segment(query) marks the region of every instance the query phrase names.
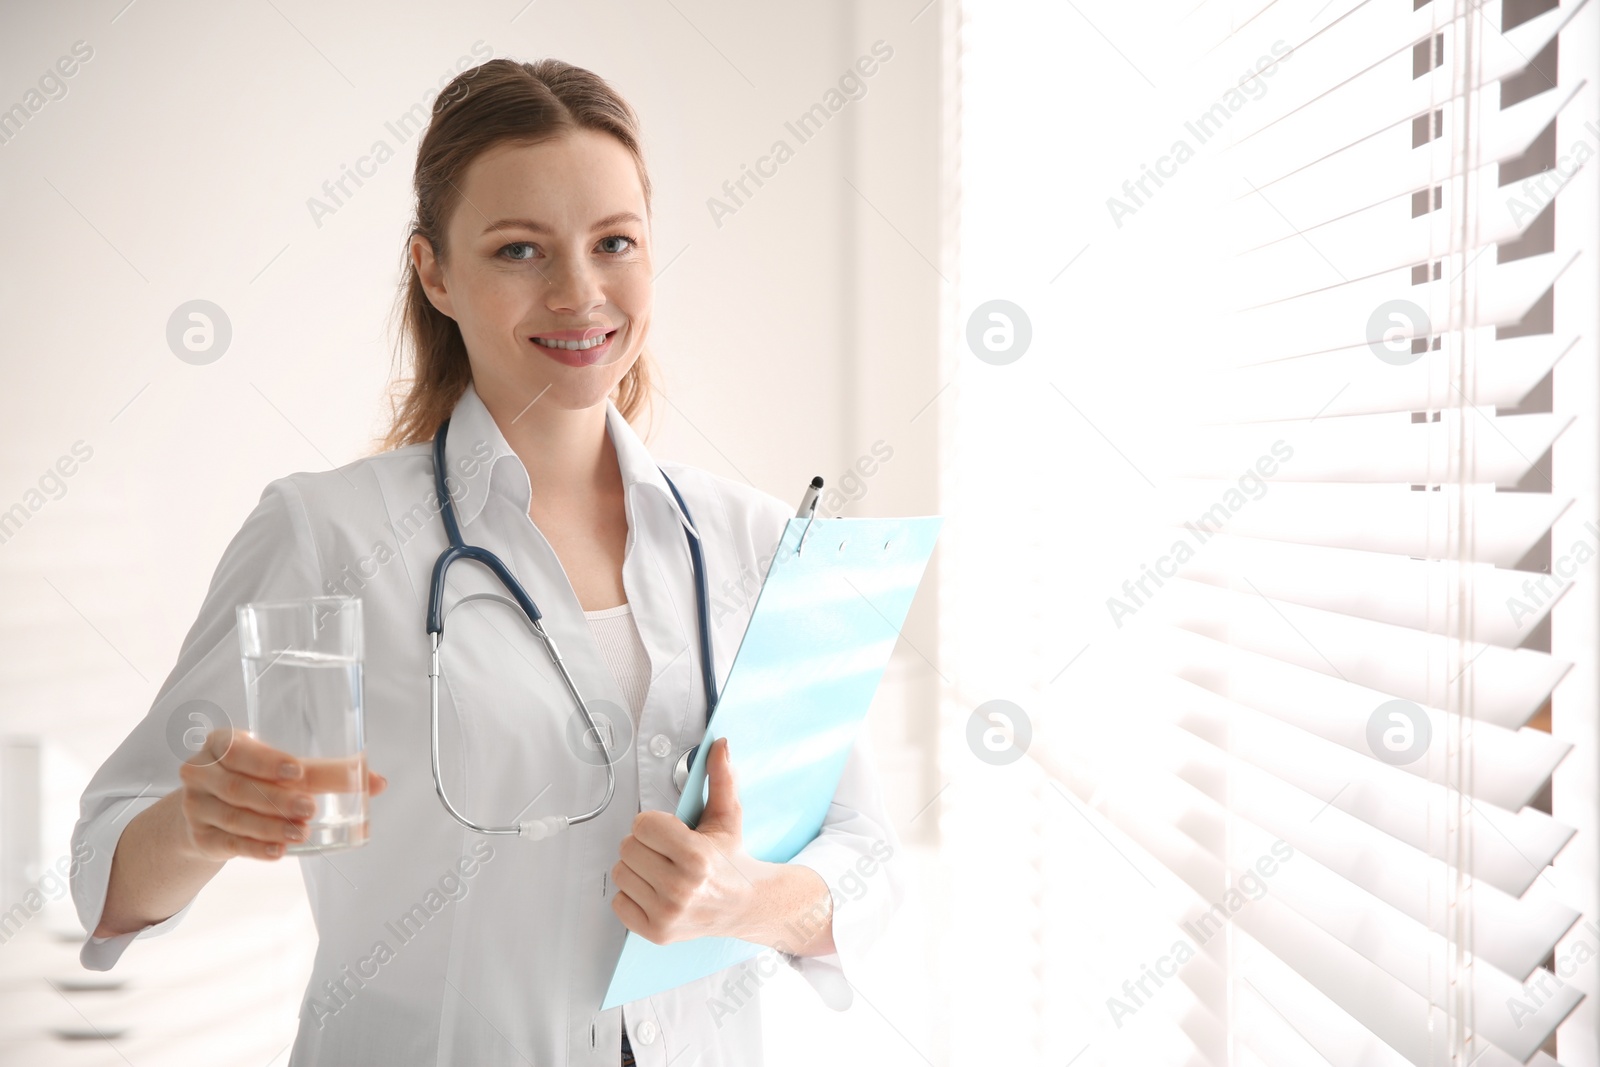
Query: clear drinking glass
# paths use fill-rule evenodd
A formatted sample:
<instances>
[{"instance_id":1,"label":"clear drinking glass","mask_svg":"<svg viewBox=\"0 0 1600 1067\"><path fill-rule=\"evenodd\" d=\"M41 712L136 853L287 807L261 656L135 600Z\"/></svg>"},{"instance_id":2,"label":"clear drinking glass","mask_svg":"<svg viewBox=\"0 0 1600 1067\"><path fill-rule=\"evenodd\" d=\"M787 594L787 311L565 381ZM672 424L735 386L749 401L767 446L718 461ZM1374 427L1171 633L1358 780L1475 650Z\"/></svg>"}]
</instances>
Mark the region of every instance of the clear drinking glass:
<instances>
[{"instance_id":1,"label":"clear drinking glass","mask_svg":"<svg viewBox=\"0 0 1600 1067\"><path fill-rule=\"evenodd\" d=\"M245 680L248 728L252 736L301 760L303 778L292 786L310 792L317 808L307 823L306 840L283 842L287 854L359 847L368 840L368 798L362 706L363 634L361 600L347 597L318 597L292 601L250 603L237 606L237 626Z\"/></svg>"}]
</instances>

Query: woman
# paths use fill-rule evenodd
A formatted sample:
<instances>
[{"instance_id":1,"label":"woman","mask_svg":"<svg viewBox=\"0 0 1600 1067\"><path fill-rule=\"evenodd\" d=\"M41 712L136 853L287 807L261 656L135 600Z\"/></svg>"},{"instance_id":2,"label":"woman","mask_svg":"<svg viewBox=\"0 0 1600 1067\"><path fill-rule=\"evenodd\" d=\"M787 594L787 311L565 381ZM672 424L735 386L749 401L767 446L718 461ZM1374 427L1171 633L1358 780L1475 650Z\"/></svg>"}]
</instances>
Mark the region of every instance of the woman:
<instances>
[{"instance_id":1,"label":"woman","mask_svg":"<svg viewBox=\"0 0 1600 1067\"><path fill-rule=\"evenodd\" d=\"M741 1065L761 1063L758 987L771 972L772 955L604 1013L598 1008L628 929L657 942L728 935L772 946L839 1011L853 1000L847 980L903 894L897 844L861 742L851 755L821 834L788 864L760 863L740 848L740 814L725 742L708 752L710 802L695 831L677 821L673 768L705 730L695 591L685 529L700 536L712 599L712 645L724 679L750 614L749 579L762 575L791 509L763 491L677 463L658 467L628 423L651 396L646 345L652 302L650 192L633 111L599 76L553 59L530 64L496 59L464 73L436 101L415 167L416 217L408 245L403 317L415 369L383 452L337 469L274 480L223 555L198 618L150 712L99 770L86 791L72 846L92 853L72 880L88 969L109 970L131 940L172 930L204 884L232 857L273 861L304 826L298 761L222 724L193 752L179 741L199 707L244 726L234 607L242 602L343 594L364 600L366 743L371 768L370 842L354 850L300 858L320 938L291 1064L379 1063ZM474 834L441 808L431 778L425 618L429 572L446 543L429 444L447 416L446 472L464 538L501 556L538 603L582 693L610 718L617 792L602 815L546 840ZM480 824L588 811L605 789L604 767L579 743L585 727L540 644L500 605L478 599L449 614L441 690L441 767L453 803ZM504 593L477 563L452 567L446 607L474 592Z\"/></svg>"}]
</instances>

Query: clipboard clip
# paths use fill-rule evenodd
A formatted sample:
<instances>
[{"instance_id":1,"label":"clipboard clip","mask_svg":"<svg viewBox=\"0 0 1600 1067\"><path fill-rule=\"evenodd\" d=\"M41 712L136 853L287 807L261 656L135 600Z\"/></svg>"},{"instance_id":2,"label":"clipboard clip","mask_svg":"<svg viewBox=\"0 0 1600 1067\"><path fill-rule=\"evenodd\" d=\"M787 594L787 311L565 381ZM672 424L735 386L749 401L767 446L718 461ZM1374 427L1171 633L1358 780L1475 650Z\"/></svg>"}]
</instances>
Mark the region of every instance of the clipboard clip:
<instances>
[{"instance_id":1,"label":"clipboard clip","mask_svg":"<svg viewBox=\"0 0 1600 1067\"><path fill-rule=\"evenodd\" d=\"M800 555L810 534L812 526L817 517L814 511L813 511L803 531L795 550L795 556ZM841 516L831 516L838 519Z\"/></svg>"}]
</instances>

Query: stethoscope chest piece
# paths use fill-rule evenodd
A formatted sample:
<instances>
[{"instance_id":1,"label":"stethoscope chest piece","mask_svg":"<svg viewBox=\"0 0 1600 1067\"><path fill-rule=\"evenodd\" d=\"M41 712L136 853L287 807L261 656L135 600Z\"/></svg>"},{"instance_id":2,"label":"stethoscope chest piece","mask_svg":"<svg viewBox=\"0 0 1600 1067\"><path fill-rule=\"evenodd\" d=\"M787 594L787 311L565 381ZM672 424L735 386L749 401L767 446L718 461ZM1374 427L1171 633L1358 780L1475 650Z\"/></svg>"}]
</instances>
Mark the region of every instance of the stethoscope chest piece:
<instances>
[{"instance_id":1,"label":"stethoscope chest piece","mask_svg":"<svg viewBox=\"0 0 1600 1067\"><path fill-rule=\"evenodd\" d=\"M676 790L681 796L686 785L691 764L699 746L696 746L684 752L677 762L673 774L673 782Z\"/></svg>"}]
</instances>

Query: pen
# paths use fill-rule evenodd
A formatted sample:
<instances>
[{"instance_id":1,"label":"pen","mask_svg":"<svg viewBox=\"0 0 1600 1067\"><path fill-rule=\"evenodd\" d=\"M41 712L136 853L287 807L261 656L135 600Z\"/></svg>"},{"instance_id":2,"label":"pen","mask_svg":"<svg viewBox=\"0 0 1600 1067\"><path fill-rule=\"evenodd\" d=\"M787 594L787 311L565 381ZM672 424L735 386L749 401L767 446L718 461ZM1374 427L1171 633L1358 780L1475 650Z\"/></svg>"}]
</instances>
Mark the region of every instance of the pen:
<instances>
[{"instance_id":1,"label":"pen","mask_svg":"<svg viewBox=\"0 0 1600 1067\"><path fill-rule=\"evenodd\" d=\"M815 509L819 493L824 484L821 476L815 476L808 485L799 507L796 517L808 517Z\"/></svg>"}]
</instances>

